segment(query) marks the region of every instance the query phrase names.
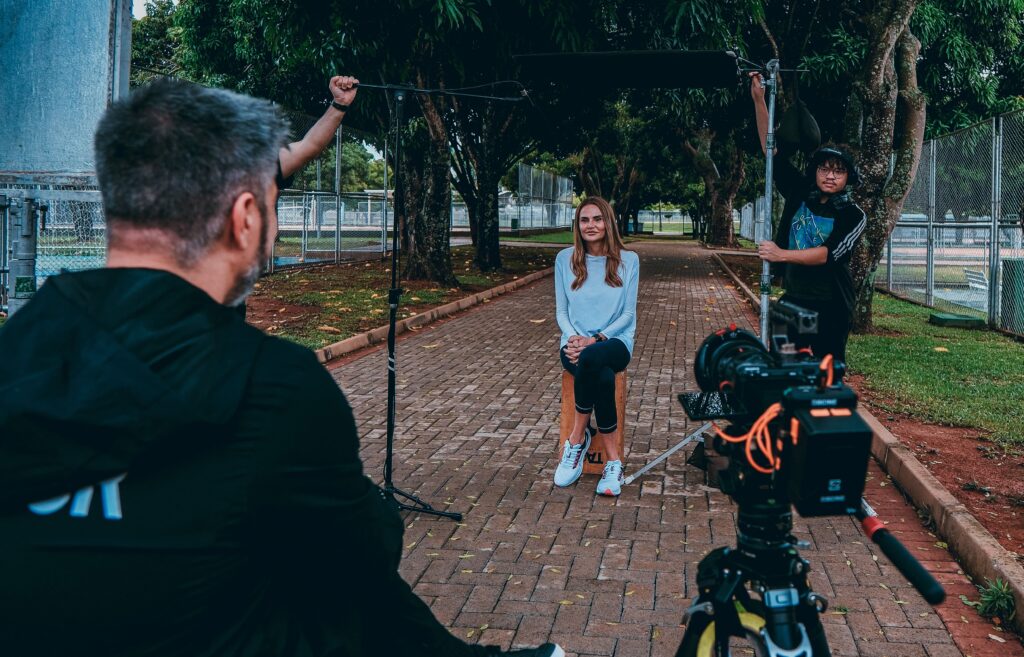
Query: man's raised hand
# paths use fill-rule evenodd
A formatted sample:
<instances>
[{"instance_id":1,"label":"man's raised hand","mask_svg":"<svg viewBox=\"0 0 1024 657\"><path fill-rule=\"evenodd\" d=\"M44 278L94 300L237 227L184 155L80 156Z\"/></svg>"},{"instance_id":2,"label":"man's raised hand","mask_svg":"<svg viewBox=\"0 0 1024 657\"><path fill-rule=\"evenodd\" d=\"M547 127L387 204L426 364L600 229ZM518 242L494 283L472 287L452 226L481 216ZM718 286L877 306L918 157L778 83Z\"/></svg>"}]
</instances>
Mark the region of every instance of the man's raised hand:
<instances>
[{"instance_id":1,"label":"man's raised hand","mask_svg":"<svg viewBox=\"0 0 1024 657\"><path fill-rule=\"evenodd\" d=\"M351 105L357 93L358 79L350 76L335 76L330 79L329 88L335 102L344 105Z\"/></svg>"}]
</instances>

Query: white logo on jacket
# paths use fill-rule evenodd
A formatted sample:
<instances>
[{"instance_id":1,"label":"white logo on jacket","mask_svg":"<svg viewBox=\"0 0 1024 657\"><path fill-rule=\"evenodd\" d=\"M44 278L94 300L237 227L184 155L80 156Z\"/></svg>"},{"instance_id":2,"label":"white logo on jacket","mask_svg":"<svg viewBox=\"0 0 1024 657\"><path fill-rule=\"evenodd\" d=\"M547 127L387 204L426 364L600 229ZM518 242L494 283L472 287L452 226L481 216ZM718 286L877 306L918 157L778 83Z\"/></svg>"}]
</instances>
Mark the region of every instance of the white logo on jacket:
<instances>
[{"instance_id":1,"label":"white logo on jacket","mask_svg":"<svg viewBox=\"0 0 1024 657\"><path fill-rule=\"evenodd\" d=\"M36 515L50 515L60 510L70 501L70 517L88 517L90 510L95 486L88 486L78 490L72 497L71 493L27 505L29 510ZM126 472L115 477L99 483L102 508L104 517L109 520L121 520L123 516L119 488L119 483L125 478Z\"/></svg>"}]
</instances>

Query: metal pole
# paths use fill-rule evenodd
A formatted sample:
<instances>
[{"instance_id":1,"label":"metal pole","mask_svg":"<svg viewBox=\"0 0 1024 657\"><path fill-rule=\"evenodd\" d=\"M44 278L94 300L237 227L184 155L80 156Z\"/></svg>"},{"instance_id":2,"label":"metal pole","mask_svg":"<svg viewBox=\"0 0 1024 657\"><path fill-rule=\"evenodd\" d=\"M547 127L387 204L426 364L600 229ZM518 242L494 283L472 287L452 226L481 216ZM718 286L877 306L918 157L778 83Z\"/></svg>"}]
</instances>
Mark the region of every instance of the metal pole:
<instances>
[{"instance_id":1,"label":"metal pole","mask_svg":"<svg viewBox=\"0 0 1024 657\"><path fill-rule=\"evenodd\" d=\"M8 291L8 228L10 201L6 195L0 194L0 310L3 310L6 306Z\"/></svg>"},{"instance_id":2,"label":"metal pole","mask_svg":"<svg viewBox=\"0 0 1024 657\"><path fill-rule=\"evenodd\" d=\"M993 327L998 327L1000 319L1000 274L999 270L1000 258L1000 222L1001 210L1002 128L1002 117L993 117L993 143L992 166L993 177L992 194L992 233L989 272L989 324Z\"/></svg>"},{"instance_id":3,"label":"metal pole","mask_svg":"<svg viewBox=\"0 0 1024 657\"><path fill-rule=\"evenodd\" d=\"M10 283L10 292L8 300L8 308L11 315L28 303L36 289L36 258L37 252L36 215L36 204L34 199L26 198L20 201L12 199L10 208L12 252L8 279Z\"/></svg>"},{"instance_id":4,"label":"metal pole","mask_svg":"<svg viewBox=\"0 0 1024 657\"><path fill-rule=\"evenodd\" d=\"M341 219L344 215L345 209L345 204L341 201L339 196L338 204L336 208L335 246L335 263L340 263L341 239Z\"/></svg>"},{"instance_id":5,"label":"metal pole","mask_svg":"<svg viewBox=\"0 0 1024 657\"><path fill-rule=\"evenodd\" d=\"M893 236L890 232L887 242L887 290L891 292L893 291L894 274L893 271Z\"/></svg>"},{"instance_id":6,"label":"metal pole","mask_svg":"<svg viewBox=\"0 0 1024 657\"><path fill-rule=\"evenodd\" d=\"M626 477L623 483L628 485L683 447L697 439L705 431L711 428L712 424L709 422L703 425L695 431L691 433L670 449L643 467L635 473Z\"/></svg>"},{"instance_id":7,"label":"metal pole","mask_svg":"<svg viewBox=\"0 0 1024 657\"><path fill-rule=\"evenodd\" d=\"M756 234L758 243L770 238L766 218L772 217L773 190L774 124L775 109L779 63L776 58L768 62L767 66L769 77L765 84L769 96L768 105L768 121L766 141L765 191L766 203L765 217L760 219L757 223ZM770 346L769 318L768 314L771 285L770 264L763 260L760 284L760 334L762 341L766 346Z\"/></svg>"},{"instance_id":8,"label":"metal pole","mask_svg":"<svg viewBox=\"0 0 1024 657\"><path fill-rule=\"evenodd\" d=\"M309 207L307 203L307 195L304 191L301 198L302 210L302 220L300 244L300 254L299 261L304 263L307 247L307 234Z\"/></svg>"},{"instance_id":9,"label":"metal pole","mask_svg":"<svg viewBox=\"0 0 1024 657\"><path fill-rule=\"evenodd\" d=\"M340 235L344 214L344 206L341 200L341 191L340 186L341 178L342 128L340 125L336 132L336 148L334 189L336 198L335 252L335 263L340 263Z\"/></svg>"},{"instance_id":10,"label":"metal pole","mask_svg":"<svg viewBox=\"0 0 1024 657\"><path fill-rule=\"evenodd\" d=\"M927 213L928 226L926 230L926 305L934 306L934 276L935 242L936 185L935 181L936 169L936 158L937 142L933 139L929 143L928 184Z\"/></svg>"},{"instance_id":11,"label":"metal pole","mask_svg":"<svg viewBox=\"0 0 1024 657\"><path fill-rule=\"evenodd\" d=\"M388 184L388 166L387 162L388 144L386 139L384 144L383 153L383 192L382 215L382 224L381 243L382 253L386 253L387 247L387 231L388 215L387 206ZM368 207L373 202L368 199Z\"/></svg>"},{"instance_id":12,"label":"metal pole","mask_svg":"<svg viewBox=\"0 0 1024 657\"><path fill-rule=\"evenodd\" d=\"M402 291L398 287L398 233L399 213L404 213L404 191L400 181L401 134L405 92L397 89L394 94L395 106L395 147L394 156L396 164L395 190L395 225L392 236L392 252L391 285L389 292L389 317L391 327L395 326L397 311ZM395 430L395 403L388 403L386 417L386 455L384 471L384 481L385 489L392 487L393 438ZM387 364L388 376L388 400L394 400L396 392L395 330L390 330L387 339L388 360Z\"/></svg>"}]
</instances>

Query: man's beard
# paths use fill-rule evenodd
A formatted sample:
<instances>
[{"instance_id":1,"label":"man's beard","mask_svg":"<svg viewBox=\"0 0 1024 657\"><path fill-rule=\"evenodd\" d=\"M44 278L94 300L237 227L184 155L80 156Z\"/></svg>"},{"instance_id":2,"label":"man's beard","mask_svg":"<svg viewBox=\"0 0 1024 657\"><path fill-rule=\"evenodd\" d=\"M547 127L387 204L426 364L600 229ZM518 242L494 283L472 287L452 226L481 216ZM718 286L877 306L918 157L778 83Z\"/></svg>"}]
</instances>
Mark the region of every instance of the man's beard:
<instances>
[{"instance_id":1,"label":"man's beard","mask_svg":"<svg viewBox=\"0 0 1024 657\"><path fill-rule=\"evenodd\" d=\"M258 249L254 260L247 269L237 275L233 284L225 298L225 306L236 307L242 304L252 292L261 274L268 257L266 243L266 238L268 229L267 212L263 204L259 202L260 218L260 229Z\"/></svg>"}]
</instances>

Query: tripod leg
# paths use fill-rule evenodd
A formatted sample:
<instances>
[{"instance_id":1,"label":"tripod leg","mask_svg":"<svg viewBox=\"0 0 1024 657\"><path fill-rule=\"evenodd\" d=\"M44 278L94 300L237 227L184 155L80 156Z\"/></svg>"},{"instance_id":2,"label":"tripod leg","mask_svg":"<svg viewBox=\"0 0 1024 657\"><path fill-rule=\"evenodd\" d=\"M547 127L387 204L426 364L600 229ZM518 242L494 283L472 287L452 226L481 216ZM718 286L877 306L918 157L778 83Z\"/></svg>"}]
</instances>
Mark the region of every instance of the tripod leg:
<instances>
[{"instance_id":1,"label":"tripod leg","mask_svg":"<svg viewBox=\"0 0 1024 657\"><path fill-rule=\"evenodd\" d=\"M427 503L415 496L393 486L386 486L383 491L397 507L400 510L422 513L452 519L457 521L461 521L463 517L461 513L437 510Z\"/></svg>"}]
</instances>

